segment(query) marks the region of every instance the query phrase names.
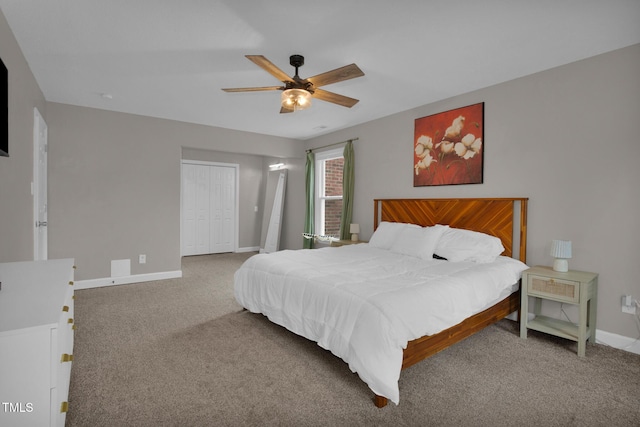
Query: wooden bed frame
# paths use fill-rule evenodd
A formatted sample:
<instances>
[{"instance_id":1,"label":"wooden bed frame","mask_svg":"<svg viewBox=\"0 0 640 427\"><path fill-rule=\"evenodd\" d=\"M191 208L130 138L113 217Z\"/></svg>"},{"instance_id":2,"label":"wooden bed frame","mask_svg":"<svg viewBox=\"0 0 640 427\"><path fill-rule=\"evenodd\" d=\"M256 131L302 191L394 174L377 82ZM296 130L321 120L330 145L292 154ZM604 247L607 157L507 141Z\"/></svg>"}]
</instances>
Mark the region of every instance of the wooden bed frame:
<instances>
[{"instance_id":1,"label":"wooden bed frame","mask_svg":"<svg viewBox=\"0 0 640 427\"><path fill-rule=\"evenodd\" d=\"M512 257L526 263L526 231L528 198L468 198L464 199L374 199L374 231L381 221L411 223L426 226L441 224L482 232L500 238L505 249L502 255ZM514 312L520 309L520 292L518 291L486 310L470 317L458 324L437 334L422 337L409 342L403 354L402 370L457 343ZM380 408L386 406L388 399L377 395L373 398L375 405Z\"/></svg>"}]
</instances>

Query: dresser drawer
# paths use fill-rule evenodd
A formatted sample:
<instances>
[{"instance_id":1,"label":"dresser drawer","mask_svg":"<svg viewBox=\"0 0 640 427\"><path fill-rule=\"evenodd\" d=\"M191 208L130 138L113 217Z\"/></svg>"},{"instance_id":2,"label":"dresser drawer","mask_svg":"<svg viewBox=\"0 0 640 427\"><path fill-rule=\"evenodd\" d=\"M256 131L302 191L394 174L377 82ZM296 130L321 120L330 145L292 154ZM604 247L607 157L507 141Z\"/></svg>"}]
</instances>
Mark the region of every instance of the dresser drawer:
<instances>
[{"instance_id":1,"label":"dresser drawer","mask_svg":"<svg viewBox=\"0 0 640 427\"><path fill-rule=\"evenodd\" d=\"M537 275L528 275L527 292L530 296L537 296L564 302L577 304L579 301L579 295L580 289L579 282L575 281L536 276Z\"/></svg>"}]
</instances>

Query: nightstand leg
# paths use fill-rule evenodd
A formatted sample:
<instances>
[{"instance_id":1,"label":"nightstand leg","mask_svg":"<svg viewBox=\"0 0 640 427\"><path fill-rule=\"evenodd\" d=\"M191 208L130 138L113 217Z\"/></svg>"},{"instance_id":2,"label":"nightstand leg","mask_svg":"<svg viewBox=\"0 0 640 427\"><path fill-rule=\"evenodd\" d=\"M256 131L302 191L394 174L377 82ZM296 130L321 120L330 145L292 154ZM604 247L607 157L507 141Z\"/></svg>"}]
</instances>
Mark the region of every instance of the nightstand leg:
<instances>
[{"instance_id":1,"label":"nightstand leg","mask_svg":"<svg viewBox=\"0 0 640 427\"><path fill-rule=\"evenodd\" d=\"M521 291L521 306L519 311L520 323L520 336L523 340L527 338L527 333L528 311L528 297L525 292ZM523 286L521 283L521 287Z\"/></svg>"},{"instance_id":2,"label":"nightstand leg","mask_svg":"<svg viewBox=\"0 0 640 427\"><path fill-rule=\"evenodd\" d=\"M534 298L535 302L534 303L534 313L537 317L538 316L541 314L542 298Z\"/></svg>"},{"instance_id":3,"label":"nightstand leg","mask_svg":"<svg viewBox=\"0 0 640 427\"><path fill-rule=\"evenodd\" d=\"M590 336L589 340L591 344L596 344L596 332L597 306L598 278L596 277L593 284L593 295L589 302L589 320Z\"/></svg>"},{"instance_id":4,"label":"nightstand leg","mask_svg":"<svg viewBox=\"0 0 640 427\"><path fill-rule=\"evenodd\" d=\"M580 295L581 300L579 308L578 340L578 357L584 357L586 352L587 328L587 316L588 312L587 307L588 303L587 296Z\"/></svg>"}]
</instances>

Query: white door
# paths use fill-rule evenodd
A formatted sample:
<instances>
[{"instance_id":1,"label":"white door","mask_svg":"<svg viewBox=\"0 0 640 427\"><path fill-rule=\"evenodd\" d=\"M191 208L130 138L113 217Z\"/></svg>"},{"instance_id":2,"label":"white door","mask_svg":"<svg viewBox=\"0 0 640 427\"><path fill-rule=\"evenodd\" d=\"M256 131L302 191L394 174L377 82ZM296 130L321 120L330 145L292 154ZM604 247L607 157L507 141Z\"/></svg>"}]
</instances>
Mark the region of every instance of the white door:
<instances>
[{"instance_id":1,"label":"white door","mask_svg":"<svg viewBox=\"0 0 640 427\"><path fill-rule=\"evenodd\" d=\"M34 157L34 169L33 186L32 190L34 199L34 260L46 260L48 257L48 238L47 223L48 219L47 208L47 149L48 129L44 120L38 110L34 107L34 128L33 135Z\"/></svg>"},{"instance_id":2,"label":"white door","mask_svg":"<svg viewBox=\"0 0 640 427\"><path fill-rule=\"evenodd\" d=\"M235 214L235 168L219 166L213 166L211 169L211 211L212 223L210 240L211 244L211 253L217 253L230 252L234 251L234 234L235 226L234 222Z\"/></svg>"},{"instance_id":3,"label":"white door","mask_svg":"<svg viewBox=\"0 0 640 427\"><path fill-rule=\"evenodd\" d=\"M208 166L194 165L196 170L196 188L195 192L196 214L195 245L195 254L205 254L210 253L210 231L211 227L210 200L211 187L210 178L211 172Z\"/></svg>"},{"instance_id":4,"label":"white door","mask_svg":"<svg viewBox=\"0 0 640 427\"><path fill-rule=\"evenodd\" d=\"M182 255L194 255L196 252L196 230L197 226L196 217L196 169L194 165L182 164L181 194L182 192L182 202L181 215L182 219L181 230L181 251Z\"/></svg>"},{"instance_id":5,"label":"white door","mask_svg":"<svg viewBox=\"0 0 640 427\"><path fill-rule=\"evenodd\" d=\"M235 252L237 224L237 211L236 207L237 191L236 178L238 169L237 165L225 166L203 162L183 162L182 168L181 251L183 256L228 252Z\"/></svg>"}]
</instances>

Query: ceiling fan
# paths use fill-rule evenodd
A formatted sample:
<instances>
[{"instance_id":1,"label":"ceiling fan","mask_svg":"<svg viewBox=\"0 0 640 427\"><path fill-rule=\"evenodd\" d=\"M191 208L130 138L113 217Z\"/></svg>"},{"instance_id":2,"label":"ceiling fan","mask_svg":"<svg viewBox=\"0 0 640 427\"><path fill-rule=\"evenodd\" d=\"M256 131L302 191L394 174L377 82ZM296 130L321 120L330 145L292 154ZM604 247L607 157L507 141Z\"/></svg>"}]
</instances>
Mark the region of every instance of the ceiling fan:
<instances>
[{"instance_id":1,"label":"ceiling fan","mask_svg":"<svg viewBox=\"0 0 640 427\"><path fill-rule=\"evenodd\" d=\"M292 78L263 56L259 55L246 55L247 58L282 82L284 86L251 87L247 88L226 88L221 90L228 92L246 92L279 90L283 91L281 98L281 108L280 113L289 113L310 107L311 97L350 108L360 100L320 89L323 86L358 77L365 75L355 63L304 79L299 77L298 70L304 63L304 57L300 55L290 55L290 65L295 67L295 74Z\"/></svg>"}]
</instances>

